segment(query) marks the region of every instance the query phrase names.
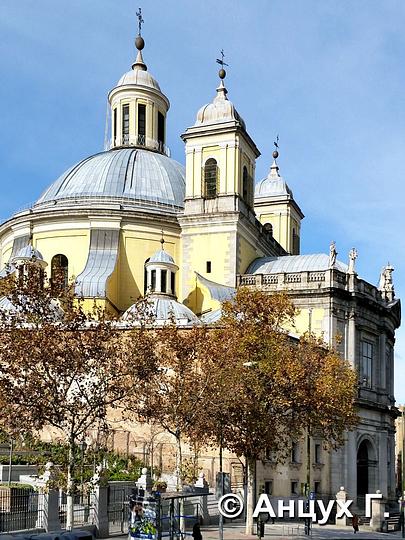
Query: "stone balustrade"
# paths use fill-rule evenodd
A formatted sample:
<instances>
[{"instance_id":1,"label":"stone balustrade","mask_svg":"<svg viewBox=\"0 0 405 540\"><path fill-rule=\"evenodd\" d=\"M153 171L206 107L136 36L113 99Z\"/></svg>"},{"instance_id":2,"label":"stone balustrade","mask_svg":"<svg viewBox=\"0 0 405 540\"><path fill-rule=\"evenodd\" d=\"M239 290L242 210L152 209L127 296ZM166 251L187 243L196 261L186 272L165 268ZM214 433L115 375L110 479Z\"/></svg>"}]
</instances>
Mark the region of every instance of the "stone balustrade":
<instances>
[{"instance_id":1,"label":"stone balustrade","mask_svg":"<svg viewBox=\"0 0 405 540\"><path fill-rule=\"evenodd\" d=\"M267 274L252 274L238 275L236 282L237 287L241 286L258 288L264 290L274 291L281 290L297 291L302 290L314 289L319 290L329 288L335 288L358 293L363 295L375 301L382 301L381 294L377 287L358 278L357 275L348 274L335 269L330 269L322 271L309 271Z\"/></svg>"}]
</instances>

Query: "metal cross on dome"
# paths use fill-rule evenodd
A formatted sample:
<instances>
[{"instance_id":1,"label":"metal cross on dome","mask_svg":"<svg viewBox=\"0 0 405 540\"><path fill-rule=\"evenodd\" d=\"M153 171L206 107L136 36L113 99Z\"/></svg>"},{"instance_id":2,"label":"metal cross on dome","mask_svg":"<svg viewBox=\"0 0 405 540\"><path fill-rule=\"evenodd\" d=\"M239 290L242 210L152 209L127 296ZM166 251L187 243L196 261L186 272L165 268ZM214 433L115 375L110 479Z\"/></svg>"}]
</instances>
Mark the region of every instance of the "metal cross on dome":
<instances>
[{"instance_id":1,"label":"metal cross on dome","mask_svg":"<svg viewBox=\"0 0 405 540\"><path fill-rule=\"evenodd\" d=\"M138 31L139 35L141 35L142 23L143 25L144 21L142 17L142 13L141 8L140 6L139 9L136 13L136 15L138 19Z\"/></svg>"},{"instance_id":2,"label":"metal cross on dome","mask_svg":"<svg viewBox=\"0 0 405 540\"><path fill-rule=\"evenodd\" d=\"M224 62L224 58L225 56L224 51L222 48L220 52L221 56L221 59L216 59L216 62L222 66L222 69L224 66L228 66L228 64Z\"/></svg>"}]
</instances>

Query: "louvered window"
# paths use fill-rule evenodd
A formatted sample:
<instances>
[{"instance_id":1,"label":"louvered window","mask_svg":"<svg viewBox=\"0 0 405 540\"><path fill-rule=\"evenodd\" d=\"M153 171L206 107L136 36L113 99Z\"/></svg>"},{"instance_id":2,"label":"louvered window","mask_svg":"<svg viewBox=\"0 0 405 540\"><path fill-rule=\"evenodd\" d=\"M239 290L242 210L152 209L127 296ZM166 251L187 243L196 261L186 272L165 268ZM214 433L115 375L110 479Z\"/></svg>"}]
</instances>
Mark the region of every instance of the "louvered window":
<instances>
[{"instance_id":1,"label":"louvered window","mask_svg":"<svg viewBox=\"0 0 405 540\"><path fill-rule=\"evenodd\" d=\"M219 171L216 160L212 158L207 160L203 169L203 194L204 198L209 199L217 197L218 193L219 177Z\"/></svg>"}]
</instances>

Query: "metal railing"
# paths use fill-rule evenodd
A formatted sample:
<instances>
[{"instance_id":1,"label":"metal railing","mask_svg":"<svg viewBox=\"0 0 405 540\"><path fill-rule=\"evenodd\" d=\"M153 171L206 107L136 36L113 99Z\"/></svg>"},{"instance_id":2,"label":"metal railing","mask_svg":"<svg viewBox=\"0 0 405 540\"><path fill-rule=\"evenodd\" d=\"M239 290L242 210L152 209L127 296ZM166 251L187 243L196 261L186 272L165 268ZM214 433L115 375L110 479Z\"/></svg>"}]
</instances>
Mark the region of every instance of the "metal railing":
<instances>
[{"instance_id":1,"label":"metal railing","mask_svg":"<svg viewBox=\"0 0 405 540\"><path fill-rule=\"evenodd\" d=\"M110 148L125 146L145 147L162 153L169 157L171 156L171 152L169 147L161 141L147 137L144 135L138 135L134 137L128 135L114 138L110 140Z\"/></svg>"},{"instance_id":2,"label":"metal railing","mask_svg":"<svg viewBox=\"0 0 405 540\"><path fill-rule=\"evenodd\" d=\"M93 506L90 494L83 495L79 494L74 496L73 505L73 526L87 525L94 523L94 506ZM66 528L67 514L67 505L66 494L62 492L59 501L59 516L61 527L62 529Z\"/></svg>"},{"instance_id":3,"label":"metal railing","mask_svg":"<svg viewBox=\"0 0 405 540\"><path fill-rule=\"evenodd\" d=\"M7 487L0 487L0 533L8 533L29 530L41 530L44 516L42 500L43 494L37 493L31 488Z\"/></svg>"}]
</instances>

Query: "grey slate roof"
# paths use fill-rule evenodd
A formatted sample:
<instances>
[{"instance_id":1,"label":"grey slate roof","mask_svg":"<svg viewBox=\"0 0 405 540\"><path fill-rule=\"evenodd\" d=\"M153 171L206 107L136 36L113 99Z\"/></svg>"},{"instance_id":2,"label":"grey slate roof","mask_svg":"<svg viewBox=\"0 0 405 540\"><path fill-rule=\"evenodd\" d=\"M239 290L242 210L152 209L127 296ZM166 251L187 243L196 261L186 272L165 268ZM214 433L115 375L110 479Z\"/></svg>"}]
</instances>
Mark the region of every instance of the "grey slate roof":
<instances>
[{"instance_id":1,"label":"grey slate roof","mask_svg":"<svg viewBox=\"0 0 405 540\"><path fill-rule=\"evenodd\" d=\"M163 249L161 249L155 253L149 260L149 263L169 263L174 264L174 260L172 256L167 252Z\"/></svg>"},{"instance_id":2,"label":"grey slate roof","mask_svg":"<svg viewBox=\"0 0 405 540\"><path fill-rule=\"evenodd\" d=\"M178 210L184 207L185 185L185 176L184 167L175 161L161 154L148 150L133 148L120 148L101 153L88 157L72 167L63 174L43 193L34 206L55 204L67 200L100 198L116 200L125 199L129 204L136 201L147 207L153 205L166 205Z\"/></svg>"},{"instance_id":3,"label":"grey slate roof","mask_svg":"<svg viewBox=\"0 0 405 540\"><path fill-rule=\"evenodd\" d=\"M150 312L153 322L156 326L160 326L168 322L173 318L178 326L192 326L200 323L198 317L186 306L173 299L157 295L148 297L148 303L150 307ZM136 313L137 305L133 304L122 316L122 320L128 322L136 322L137 318Z\"/></svg>"},{"instance_id":4,"label":"grey slate roof","mask_svg":"<svg viewBox=\"0 0 405 540\"><path fill-rule=\"evenodd\" d=\"M271 274L310 271L323 271L329 269L329 256L326 254L311 254L307 255L300 255L277 257L265 257L259 258L252 262L245 274ZM347 272L348 266L340 261L336 261L335 268L343 272Z\"/></svg>"},{"instance_id":5,"label":"grey slate roof","mask_svg":"<svg viewBox=\"0 0 405 540\"><path fill-rule=\"evenodd\" d=\"M36 258L34 259L44 260L42 254L30 244L28 244L17 251L17 252L13 258L22 258L31 259Z\"/></svg>"},{"instance_id":6,"label":"grey slate roof","mask_svg":"<svg viewBox=\"0 0 405 540\"><path fill-rule=\"evenodd\" d=\"M92 229L90 239L90 247L85 268L81 274L77 277L75 287L75 293L80 296L87 297L105 297L107 282L114 270L118 255L119 237L119 230Z\"/></svg>"},{"instance_id":7,"label":"grey slate roof","mask_svg":"<svg viewBox=\"0 0 405 540\"><path fill-rule=\"evenodd\" d=\"M197 272L195 272L196 275L201 284L206 287L209 291L212 298L216 300L221 302L232 299L235 295L236 289L233 287L222 285L208 279L201 275Z\"/></svg>"},{"instance_id":8,"label":"grey slate roof","mask_svg":"<svg viewBox=\"0 0 405 540\"><path fill-rule=\"evenodd\" d=\"M13 239L13 243L12 250L9 261L0 271L0 278L6 277L9 274L15 270L15 266L11 262L18 252L25 247L29 245L30 239L30 235L24 235Z\"/></svg>"}]
</instances>

